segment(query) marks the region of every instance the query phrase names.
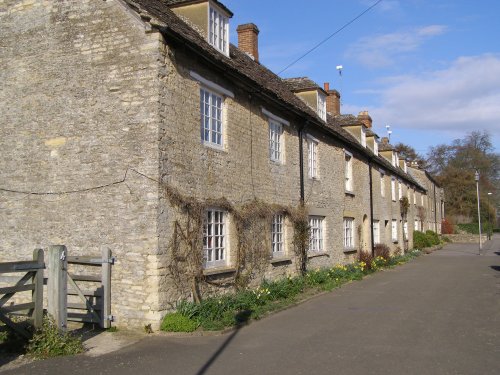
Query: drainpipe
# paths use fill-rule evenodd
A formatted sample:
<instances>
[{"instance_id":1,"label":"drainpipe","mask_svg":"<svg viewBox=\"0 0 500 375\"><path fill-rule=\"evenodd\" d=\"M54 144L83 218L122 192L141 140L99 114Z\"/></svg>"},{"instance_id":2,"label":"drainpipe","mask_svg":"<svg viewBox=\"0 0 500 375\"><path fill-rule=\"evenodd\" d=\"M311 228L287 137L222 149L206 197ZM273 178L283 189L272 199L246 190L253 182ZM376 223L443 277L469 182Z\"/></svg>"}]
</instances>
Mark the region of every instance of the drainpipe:
<instances>
[{"instance_id":1,"label":"drainpipe","mask_svg":"<svg viewBox=\"0 0 500 375\"><path fill-rule=\"evenodd\" d=\"M307 123L305 125L301 125L299 129L299 157L300 179L300 202L303 206L305 199L304 176L304 160L303 143L303 139L304 131L306 127Z\"/></svg>"},{"instance_id":2,"label":"drainpipe","mask_svg":"<svg viewBox=\"0 0 500 375\"><path fill-rule=\"evenodd\" d=\"M372 171L372 164L370 160L369 163L369 188L370 210L370 219L371 227L370 231L371 237L371 249L372 257L376 256L375 255L374 235L373 228L374 221L373 216L373 192ZM379 233L380 231L380 223L379 225Z\"/></svg>"},{"instance_id":3,"label":"drainpipe","mask_svg":"<svg viewBox=\"0 0 500 375\"><path fill-rule=\"evenodd\" d=\"M435 183L433 183L434 197L434 210L435 228L435 232L438 233L437 228L437 214L436 197L436 187Z\"/></svg>"}]
</instances>

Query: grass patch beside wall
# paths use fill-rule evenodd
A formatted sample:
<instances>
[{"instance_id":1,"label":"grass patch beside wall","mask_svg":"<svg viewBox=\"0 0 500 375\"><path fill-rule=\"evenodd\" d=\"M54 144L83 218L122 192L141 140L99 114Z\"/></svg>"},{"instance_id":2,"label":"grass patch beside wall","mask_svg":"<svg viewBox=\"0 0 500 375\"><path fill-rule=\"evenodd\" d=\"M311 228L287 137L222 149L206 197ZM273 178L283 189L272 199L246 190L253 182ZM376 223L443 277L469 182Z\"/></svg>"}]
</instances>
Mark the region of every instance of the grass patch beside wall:
<instances>
[{"instance_id":1,"label":"grass patch beside wall","mask_svg":"<svg viewBox=\"0 0 500 375\"><path fill-rule=\"evenodd\" d=\"M165 331L186 332L191 332L197 329L210 331L222 329L239 325L250 319L258 319L271 312L285 308L309 296L325 291L330 291L344 284L354 280L361 280L364 276L382 269L405 263L421 254L420 250L414 250L406 254L387 258L380 256L371 259L369 266L364 260L348 265L337 265L333 267L308 271L304 276L289 277L270 282L265 280L258 289L246 289L237 293L207 298L198 303L183 301L178 304L176 312L167 314L162 321L161 329Z\"/></svg>"}]
</instances>

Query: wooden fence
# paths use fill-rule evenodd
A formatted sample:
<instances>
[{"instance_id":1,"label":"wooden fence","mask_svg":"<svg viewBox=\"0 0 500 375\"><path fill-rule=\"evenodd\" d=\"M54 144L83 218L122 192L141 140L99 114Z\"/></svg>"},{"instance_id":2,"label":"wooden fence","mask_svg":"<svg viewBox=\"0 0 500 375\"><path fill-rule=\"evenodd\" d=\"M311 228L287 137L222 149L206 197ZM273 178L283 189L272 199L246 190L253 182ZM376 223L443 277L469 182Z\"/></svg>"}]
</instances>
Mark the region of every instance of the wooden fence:
<instances>
[{"instance_id":1,"label":"wooden fence","mask_svg":"<svg viewBox=\"0 0 500 375\"><path fill-rule=\"evenodd\" d=\"M47 269L47 311L52 317L60 330L67 330L67 320L98 324L103 328L109 328L113 318L111 314L111 267L114 261L109 249L103 248L100 256L68 256L66 246L61 245L49 246L48 252L47 267L44 262L44 253L41 248L34 251L33 261L25 261L0 263L0 273L13 273L22 272L26 273L14 285L0 288L0 320L9 327L25 337L29 337L30 332L11 319L8 315L28 310L27 316L35 328L41 328L43 320L43 301L44 269ZM32 291L31 302L4 306L18 292ZM77 265L85 267L100 268L99 273L85 274L74 274L69 272L68 265ZM79 299L79 303L68 303L68 296L74 296ZM93 287L83 289L78 283L82 282ZM25 284L30 280L31 284Z\"/></svg>"},{"instance_id":2,"label":"wooden fence","mask_svg":"<svg viewBox=\"0 0 500 375\"><path fill-rule=\"evenodd\" d=\"M111 267L114 262L109 249L105 248L101 249L101 256L68 256L66 246L50 246L49 251L48 264L51 275L48 280L48 312L54 317L55 321L60 329L66 329L68 320L73 321L98 324L103 328L109 328L113 318L111 314ZM77 265L84 266L86 273L70 273L69 265ZM78 299L78 303L68 303L68 296L74 296ZM100 268L99 273L89 272L89 268ZM82 288L81 283L86 284L87 288Z\"/></svg>"},{"instance_id":3,"label":"wooden fence","mask_svg":"<svg viewBox=\"0 0 500 375\"><path fill-rule=\"evenodd\" d=\"M41 328L43 320L43 290L44 278L43 273L45 268L44 259L44 254L42 249L35 249L33 255L33 261L28 261L10 262L0 263L0 273L25 273L15 284L0 288L0 320L14 331L25 337L30 337L30 333L22 324L14 322L9 315L13 313L19 313L22 311L27 311L26 315L35 328ZM13 304L6 307L6 303L17 293L26 291L31 291L31 302L25 303Z\"/></svg>"}]
</instances>

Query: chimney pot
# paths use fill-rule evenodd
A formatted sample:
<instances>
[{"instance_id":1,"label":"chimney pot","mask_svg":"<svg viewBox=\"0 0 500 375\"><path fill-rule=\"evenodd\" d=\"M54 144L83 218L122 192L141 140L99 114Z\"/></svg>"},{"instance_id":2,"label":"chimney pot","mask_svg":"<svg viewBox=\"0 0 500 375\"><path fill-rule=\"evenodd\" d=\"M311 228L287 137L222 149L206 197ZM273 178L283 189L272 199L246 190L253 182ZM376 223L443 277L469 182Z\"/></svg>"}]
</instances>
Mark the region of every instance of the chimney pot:
<instances>
[{"instance_id":1,"label":"chimney pot","mask_svg":"<svg viewBox=\"0 0 500 375\"><path fill-rule=\"evenodd\" d=\"M329 113L333 116L340 115L340 93L336 90L331 90L328 82L324 82L324 91L328 94L326 100L326 105L328 114Z\"/></svg>"},{"instance_id":2,"label":"chimney pot","mask_svg":"<svg viewBox=\"0 0 500 375\"><path fill-rule=\"evenodd\" d=\"M382 143L385 144L389 144L389 140L388 137L382 137L381 140Z\"/></svg>"},{"instance_id":3,"label":"chimney pot","mask_svg":"<svg viewBox=\"0 0 500 375\"><path fill-rule=\"evenodd\" d=\"M368 128L372 128L372 119L369 115L368 111L360 111L358 115L358 119L362 122L363 122L366 127Z\"/></svg>"},{"instance_id":4,"label":"chimney pot","mask_svg":"<svg viewBox=\"0 0 500 375\"><path fill-rule=\"evenodd\" d=\"M259 62L258 43L258 39L259 29L255 24L251 23L240 25L237 27L238 39L238 48L249 55L254 58L255 61Z\"/></svg>"}]
</instances>

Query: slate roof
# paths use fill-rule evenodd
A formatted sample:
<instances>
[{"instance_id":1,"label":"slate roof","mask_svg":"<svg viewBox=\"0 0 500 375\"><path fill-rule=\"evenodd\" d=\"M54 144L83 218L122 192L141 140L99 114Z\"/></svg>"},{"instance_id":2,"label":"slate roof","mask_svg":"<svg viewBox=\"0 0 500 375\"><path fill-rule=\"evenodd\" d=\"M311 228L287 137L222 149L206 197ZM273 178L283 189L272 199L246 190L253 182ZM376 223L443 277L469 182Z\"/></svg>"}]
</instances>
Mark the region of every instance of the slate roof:
<instances>
[{"instance_id":1,"label":"slate roof","mask_svg":"<svg viewBox=\"0 0 500 375\"><path fill-rule=\"evenodd\" d=\"M160 0L162 1L168 6L172 7L177 6L190 4L202 2L207 0ZM234 14L223 4L216 0L212 0L212 2L228 13L231 18Z\"/></svg>"},{"instance_id":2,"label":"slate roof","mask_svg":"<svg viewBox=\"0 0 500 375\"><path fill-rule=\"evenodd\" d=\"M388 143L381 142L379 145L379 151L391 151L393 150L393 146Z\"/></svg>"},{"instance_id":3,"label":"slate roof","mask_svg":"<svg viewBox=\"0 0 500 375\"><path fill-rule=\"evenodd\" d=\"M377 134L370 129L367 129L366 132L366 136L371 137L369 136L373 136L377 138L380 138Z\"/></svg>"},{"instance_id":4,"label":"slate roof","mask_svg":"<svg viewBox=\"0 0 500 375\"><path fill-rule=\"evenodd\" d=\"M314 82L304 77L297 79L282 79L264 66L255 61L245 53L241 51L234 45L230 44L230 58L219 52L213 47L196 31L188 25L169 8L169 4L176 4L189 1L183 0L124 0L140 14L151 16L150 24L172 39L176 40L204 59L207 63L212 63L216 68L224 70L226 77L239 79L247 84L252 91L261 95L267 100L271 99L277 104L283 106L286 111L291 112L340 140L367 157L372 158L377 162L401 177L425 189L410 176L386 163L383 158L375 156L369 149L364 147L347 131L342 126L360 124L356 116L350 115L329 116L327 123L320 119L316 112L294 94L290 86L290 81L301 87L313 84L315 88L322 89Z\"/></svg>"},{"instance_id":5,"label":"slate roof","mask_svg":"<svg viewBox=\"0 0 500 375\"><path fill-rule=\"evenodd\" d=\"M282 80L289 86L292 91L297 92L302 91L315 90L319 89L323 91L324 91L322 88L313 81L307 77L298 77L294 78L286 78Z\"/></svg>"}]
</instances>

